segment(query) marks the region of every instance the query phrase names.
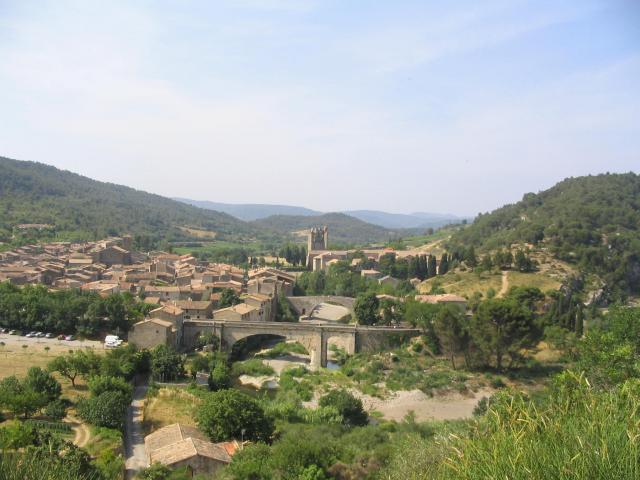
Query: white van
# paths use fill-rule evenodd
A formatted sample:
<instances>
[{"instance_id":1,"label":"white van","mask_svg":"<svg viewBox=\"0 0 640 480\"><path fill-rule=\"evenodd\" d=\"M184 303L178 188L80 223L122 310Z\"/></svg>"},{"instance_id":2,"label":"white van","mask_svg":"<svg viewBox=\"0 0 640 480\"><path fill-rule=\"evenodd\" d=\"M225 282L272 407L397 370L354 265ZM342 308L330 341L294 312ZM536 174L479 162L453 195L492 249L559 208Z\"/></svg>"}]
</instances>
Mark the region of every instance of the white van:
<instances>
[{"instance_id":1,"label":"white van","mask_svg":"<svg viewBox=\"0 0 640 480\"><path fill-rule=\"evenodd\" d=\"M104 342L104 346L107 347L111 348L120 346L123 342L117 335L107 335Z\"/></svg>"}]
</instances>

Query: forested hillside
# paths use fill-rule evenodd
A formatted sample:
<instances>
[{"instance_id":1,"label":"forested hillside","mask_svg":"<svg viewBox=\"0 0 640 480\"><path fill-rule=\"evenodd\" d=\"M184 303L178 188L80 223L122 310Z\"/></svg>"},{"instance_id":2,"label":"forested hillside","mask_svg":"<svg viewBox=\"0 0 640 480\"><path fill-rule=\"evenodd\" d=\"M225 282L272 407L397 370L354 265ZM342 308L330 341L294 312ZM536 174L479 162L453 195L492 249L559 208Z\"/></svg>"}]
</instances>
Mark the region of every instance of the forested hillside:
<instances>
[{"instance_id":1,"label":"forested hillside","mask_svg":"<svg viewBox=\"0 0 640 480\"><path fill-rule=\"evenodd\" d=\"M56 238L82 239L95 239L113 235L128 233L149 239L153 242L161 239L169 241L191 238L191 234L180 228L189 227L215 232L217 238L231 238L238 239L255 235L255 228L224 213L198 208L160 196L140 191L124 186L96 181L73 173L35 162L18 161L0 157L0 241L8 241L16 224L39 223L54 225Z\"/></svg>"},{"instance_id":2,"label":"forested hillside","mask_svg":"<svg viewBox=\"0 0 640 480\"><path fill-rule=\"evenodd\" d=\"M287 234L303 230L320 225L326 225L329 229L329 241L331 245L365 245L371 243L384 242L412 232L408 230L391 230L365 222L356 218L340 213L329 213L323 215L311 216L275 215L251 223L262 228L281 234Z\"/></svg>"},{"instance_id":3,"label":"forested hillside","mask_svg":"<svg viewBox=\"0 0 640 480\"><path fill-rule=\"evenodd\" d=\"M640 176L633 173L568 178L542 193L527 193L520 202L505 206L490 213L479 215L472 225L454 235L450 244L492 249L523 242L546 247L558 258L574 264L584 271L597 273L606 283L611 298L640 293Z\"/></svg>"}]
</instances>

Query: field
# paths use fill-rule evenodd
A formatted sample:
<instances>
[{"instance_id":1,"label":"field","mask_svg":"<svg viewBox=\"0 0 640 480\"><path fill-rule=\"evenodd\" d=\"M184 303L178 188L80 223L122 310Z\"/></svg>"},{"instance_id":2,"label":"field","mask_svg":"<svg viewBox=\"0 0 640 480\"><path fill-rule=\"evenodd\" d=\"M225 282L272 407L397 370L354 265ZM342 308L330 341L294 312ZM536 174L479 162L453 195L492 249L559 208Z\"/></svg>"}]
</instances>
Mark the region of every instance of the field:
<instances>
[{"instance_id":1,"label":"field","mask_svg":"<svg viewBox=\"0 0 640 480\"><path fill-rule=\"evenodd\" d=\"M27 339L20 337L3 335L0 339L0 379L13 375L20 377L26 375L28 369L35 366L45 369L50 361L57 356L68 353L70 349L88 348L83 345L91 345L96 353L100 354L104 351L100 342L87 341L83 342L77 341L64 343L54 340L47 340ZM56 379L61 383L63 396L73 401L79 397L86 395L86 384L79 376L76 380L76 388L73 388L69 380L55 373Z\"/></svg>"},{"instance_id":2,"label":"field","mask_svg":"<svg viewBox=\"0 0 640 480\"><path fill-rule=\"evenodd\" d=\"M450 272L442 276L438 276L425 281L418 286L418 290L422 293L426 294L430 293L432 287L437 286L443 289L447 293L456 294L465 297L469 297L475 292L479 292L486 296L487 292L492 288L496 294L501 290L502 284L502 277L500 272Z\"/></svg>"},{"instance_id":3,"label":"field","mask_svg":"<svg viewBox=\"0 0 640 480\"><path fill-rule=\"evenodd\" d=\"M556 290L561 286L561 277L550 274L548 270L544 272L524 273L513 271L501 272L497 271L487 272L478 272L462 271L450 272L442 276L438 276L425 281L418 286L420 293L428 294L435 285L441 288L446 292L469 298L474 292L480 292L485 297L491 288L497 296L502 291L506 292L511 286L529 286L536 287L543 291Z\"/></svg>"},{"instance_id":4,"label":"field","mask_svg":"<svg viewBox=\"0 0 640 480\"><path fill-rule=\"evenodd\" d=\"M199 242L199 246L177 246L173 247L173 251L177 254L191 254L193 251L201 254L217 254L226 250L242 248L249 253L256 254L261 253L265 248L263 244L259 242L250 242L244 243L232 242L220 240L221 241L213 241Z\"/></svg>"},{"instance_id":5,"label":"field","mask_svg":"<svg viewBox=\"0 0 640 480\"><path fill-rule=\"evenodd\" d=\"M180 231L181 230L196 238L212 239L216 237L216 232L188 227L180 227Z\"/></svg>"},{"instance_id":6,"label":"field","mask_svg":"<svg viewBox=\"0 0 640 480\"><path fill-rule=\"evenodd\" d=\"M144 418L143 423L145 432L148 433L157 429L177 422L185 425L196 426L194 415L196 406L201 402L198 398L187 391L173 388L162 388L157 391L157 394L147 397L144 409Z\"/></svg>"}]
</instances>

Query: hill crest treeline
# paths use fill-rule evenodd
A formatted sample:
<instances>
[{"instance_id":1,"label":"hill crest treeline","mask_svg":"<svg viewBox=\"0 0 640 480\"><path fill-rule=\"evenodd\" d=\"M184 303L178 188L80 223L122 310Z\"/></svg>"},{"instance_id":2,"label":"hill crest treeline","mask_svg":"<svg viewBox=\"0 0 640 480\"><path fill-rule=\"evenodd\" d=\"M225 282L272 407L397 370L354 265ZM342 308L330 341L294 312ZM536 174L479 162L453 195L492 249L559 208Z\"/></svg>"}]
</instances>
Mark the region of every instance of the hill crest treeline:
<instances>
[{"instance_id":1,"label":"hill crest treeline","mask_svg":"<svg viewBox=\"0 0 640 480\"><path fill-rule=\"evenodd\" d=\"M612 298L640 293L640 176L634 173L608 174L565 179L549 189L536 194L527 192L520 202L504 206L490 213L480 214L471 225L455 234L451 240L451 245L464 245L489 250L520 243L529 243L547 247L558 258L576 265L583 271L596 273L605 281L607 290Z\"/></svg>"}]
</instances>

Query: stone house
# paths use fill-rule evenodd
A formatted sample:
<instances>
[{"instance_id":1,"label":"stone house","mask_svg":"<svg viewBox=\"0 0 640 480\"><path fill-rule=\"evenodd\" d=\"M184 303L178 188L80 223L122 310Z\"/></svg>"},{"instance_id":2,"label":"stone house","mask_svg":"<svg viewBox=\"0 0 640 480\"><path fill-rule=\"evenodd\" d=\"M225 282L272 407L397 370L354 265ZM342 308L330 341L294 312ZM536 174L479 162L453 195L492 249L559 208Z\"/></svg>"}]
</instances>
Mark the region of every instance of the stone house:
<instances>
[{"instance_id":1,"label":"stone house","mask_svg":"<svg viewBox=\"0 0 640 480\"><path fill-rule=\"evenodd\" d=\"M178 349L178 340L177 329L172 322L156 318L151 318L138 322L133 325L133 329L129 332L128 339L129 343L135 344L137 347L149 349L159 345L166 345Z\"/></svg>"},{"instance_id":2,"label":"stone house","mask_svg":"<svg viewBox=\"0 0 640 480\"><path fill-rule=\"evenodd\" d=\"M183 317L186 321L191 319L198 320L213 319L214 304L210 301L177 300L171 303L183 311Z\"/></svg>"},{"instance_id":3,"label":"stone house","mask_svg":"<svg viewBox=\"0 0 640 480\"><path fill-rule=\"evenodd\" d=\"M171 468L187 467L191 475L213 475L220 469L231 462L232 457L240 446L236 441L217 443L211 443L204 434L195 428L176 423L159 429L145 437L145 447L148 464L160 463Z\"/></svg>"},{"instance_id":4,"label":"stone house","mask_svg":"<svg viewBox=\"0 0 640 480\"><path fill-rule=\"evenodd\" d=\"M244 303L242 303L237 305L213 311L214 320L223 321L223 320L230 321L243 321L247 322L259 320L259 310L255 307Z\"/></svg>"}]
</instances>

